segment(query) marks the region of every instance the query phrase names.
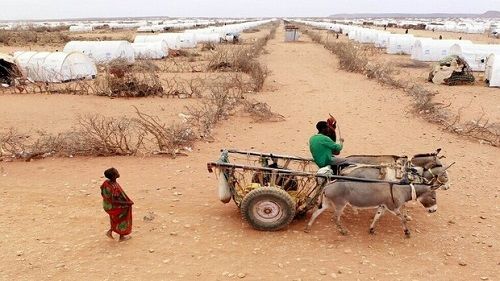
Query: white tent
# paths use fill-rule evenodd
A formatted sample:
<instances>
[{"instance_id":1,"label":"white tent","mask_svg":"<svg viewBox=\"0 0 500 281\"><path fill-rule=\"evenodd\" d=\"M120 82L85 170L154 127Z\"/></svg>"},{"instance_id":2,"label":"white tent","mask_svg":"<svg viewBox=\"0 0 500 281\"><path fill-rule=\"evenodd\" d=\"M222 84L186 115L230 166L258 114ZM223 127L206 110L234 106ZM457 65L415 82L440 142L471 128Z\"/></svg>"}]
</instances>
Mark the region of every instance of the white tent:
<instances>
[{"instance_id":1,"label":"white tent","mask_svg":"<svg viewBox=\"0 0 500 281\"><path fill-rule=\"evenodd\" d=\"M196 34L192 33L162 33L155 35L137 35L135 38L134 43L143 43L165 41L167 44L169 49L177 50L185 48L193 48L197 46Z\"/></svg>"},{"instance_id":2,"label":"white tent","mask_svg":"<svg viewBox=\"0 0 500 281\"><path fill-rule=\"evenodd\" d=\"M463 45L472 44L472 42L468 40L437 40L426 38L422 39L417 39L414 44L412 49L411 58L418 61L426 61L433 62L438 61L449 55L449 51L451 46L455 44Z\"/></svg>"},{"instance_id":3,"label":"white tent","mask_svg":"<svg viewBox=\"0 0 500 281\"><path fill-rule=\"evenodd\" d=\"M166 42L164 41L158 41L160 42L138 43L132 43L132 46L134 50L134 54L136 59L162 59L168 56L168 47Z\"/></svg>"},{"instance_id":4,"label":"white tent","mask_svg":"<svg viewBox=\"0 0 500 281\"><path fill-rule=\"evenodd\" d=\"M411 54L412 47L414 43L416 38L413 35L409 34L391 34L388 39L387 42L387 51L385 51L389 54Z\"/></svg>"},{"instance_id":5,"label":"white tent","mask_svg":"<svg viewBox=\"0 0 500 281\"><path fill-rule=\"evenodd\" d=\"M390 32L382 31L383 32L379 32L378 35L377 39L375 42L375 46L379 48L387 48L388 46L388 41L391 34Z\"/></svg>"},{"instance_id":6,"label":"white tent","mask_svg":"<svg viewBox=\"0 0 500 281\"><path fill-rule=\"evenodd\" d=\"M488 82L490 87L500 87L500 52L496 53L493 53L488 56L486 64L485 76Z\"/></svg>"},{"instance_id":7,"label":"white tent","mask_svg":"<svg viewBox=\"0 0 500 281\"><path fill-rule=\"evenodd\" d=\"M221 37L219 34L220 33L210 32L205 32L197 30L190 30L185 32L186 33L192 33L196 34L196 38L197 42L202 43L220 43Z\"/></svg>"},{"instance_id":8,"label":"white tent","mask_svg":"<svg viewBox=\"0 0 500 281\"><path fill-rule=\"evenodd\" d=\"M500 44L455 44L450 47L449 54L452 55L458 55L463 58L469 65L473 71L485 71L486 61L489 55L495 52L500 53Z\"/></svg>"},{"instance_id":9,"label":"white tent","mask_svg":"<svg viewBox=\"0 0 500 281\"><path fill-rule=\"evenodd\" d=\"M89 32L93 31L93 26L89 25L72 25L74 26L70 26L69 29L70 32Z\"/></svg>"},{"instance_id":10,"label":"white tent","mask_svg":"<svg viewBox=\"0 0 500 281\"><path fill-rule=\"evenodd\" d=\"M64 52L70 52L77 51L82 53L88 56L92 59L97 63L108 63L113 60L120 59L124 60L129 63L134 63L134 50L131 45L128 41L71 41L66 44L64 48Z\"/></svg>"},{"instance_id":11,"label":"white tent","mask_svg":"<svg viewBox=\"0 0 500 281\"><path fill-rule=\"evenodd\" d=\"M95 64L91 59L79 52L73 52L69 53L65 52L15 52L14 56L23 73L28 79L39 82L63 82L81 79L93 79L97 74L97 70Z\"/></svg>"}]
</instances>

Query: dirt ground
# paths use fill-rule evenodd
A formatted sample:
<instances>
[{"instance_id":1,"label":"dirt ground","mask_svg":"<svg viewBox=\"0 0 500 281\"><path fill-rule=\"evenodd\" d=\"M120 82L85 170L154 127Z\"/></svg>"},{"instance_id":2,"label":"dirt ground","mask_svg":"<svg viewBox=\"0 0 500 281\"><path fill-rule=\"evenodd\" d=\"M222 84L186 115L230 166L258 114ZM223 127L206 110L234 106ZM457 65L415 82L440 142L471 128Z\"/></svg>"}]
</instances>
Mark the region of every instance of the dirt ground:
<instances>
[{"instance_id":1,"label":"dirt ground","mask_svg":"<svg viewBox=\"0 0 500 281\"><path fill-rule=\"evenodd\" d=\"M283 43L284 31L279 28L275 39L268 42L267 53L259 58L272 71L266 82L265 91L253 97L271 104L273 109L286 117L286 121L277 123L252 123L249 118L236 116L220 125L215 131L215 143L198 143L190 156L173 159L159 157L55 158L29 162L0 162L0 280L9 280L265 280L498 280L500 262L498 229L500 225L498 176L494 173L500 168L500 149L451 135L409 113L411 100L400 91L384 87L360 75L339 71L334 56L321 46L303 38L301 43ZM309 156L307 140L315 132L314 123L327 117L329 112L336 116L346 142L343 154L415 154L443 148L447 163L457 161L450 173L452 189L438 192L439 211L429 215L419 204L410 204L412 238L405 239L398 219L388 214L381 219L375 236L369 235L368 228L374 211L363 210L357 216L348 210L342 218L350 233L347 237L340 235L326 214L320 217L309 234L302 232L307 220L296 220L284 231L266 233L253 230L242 219L234 204L223 205L216 196L217 179L206 171L206 162L217 160L220 148L252 149L259 151ZM76 113L97 111L112 115L127 112L135 103L162 117L175 116L178 100L154 98L128 100L58 95L0 95L0 127L17 125L22 129L44 128L55 131L69 126ZM102 172L111 166L117 167L122 176L119 181L134 202L134 228L131 240L121 243L109 240L104 234L108 226L108 218L102 209L99 185L103 181ZM155 220L145 221L143 217L154 212Z\"/></svg>"}]
</instances>

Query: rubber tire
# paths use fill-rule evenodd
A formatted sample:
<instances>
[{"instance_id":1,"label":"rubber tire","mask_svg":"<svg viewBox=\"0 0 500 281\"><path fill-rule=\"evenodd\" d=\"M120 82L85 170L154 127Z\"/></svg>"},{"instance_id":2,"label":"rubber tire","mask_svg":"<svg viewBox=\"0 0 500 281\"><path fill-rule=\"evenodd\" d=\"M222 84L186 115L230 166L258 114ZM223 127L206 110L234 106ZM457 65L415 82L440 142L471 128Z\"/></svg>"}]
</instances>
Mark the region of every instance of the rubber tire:
<instances>
[{"instance_id":1,"label":"rubber tire","mask_svg":"<svg viewBox=\"0 0 500 281\"><path fill-rule=\"evenodd\" d=\"M245 196L240 206L240 211L243 218L255 229L265 231L276 231L284 228L294 219L296 210L296 204L290 195L284 190L274 187L261 187L250 192ZM275 221L264 221L255 216L252 211L256 204L263 201L269 201L278 206L282 213L280 217Z\"/></svg>"}]
</instances>

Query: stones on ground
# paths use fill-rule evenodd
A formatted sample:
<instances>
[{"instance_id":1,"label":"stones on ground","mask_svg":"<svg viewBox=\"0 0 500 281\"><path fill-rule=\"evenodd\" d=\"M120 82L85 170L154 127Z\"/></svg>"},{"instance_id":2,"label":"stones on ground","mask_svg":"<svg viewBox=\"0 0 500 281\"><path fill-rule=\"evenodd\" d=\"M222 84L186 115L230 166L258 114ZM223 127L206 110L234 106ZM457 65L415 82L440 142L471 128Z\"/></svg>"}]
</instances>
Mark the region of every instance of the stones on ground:
<instances>
[{"instance_id":1,"label":"stones on ground","mask_svg":"<svg viewBox=\"0 0 500 281\"><path fill-rule=\"evenodd\" d=\"M467 263L463 261L459 261L461 262L457 263L461 266L467 266Z\"/></svg>"},{"instance_id":2,"label":"stones on ground","mask_svg":"<svg viewBox=\"0 0 500 281\"><path fill-rule=\"evenodd\" d=\"M481 219L485 220L487 218L484 216L480 216Z\"/></svg>"},{"instance_id":3,"label":"stones on ground","mask_svg":"<svg viewBox=\"0 0 500 281\"><path fill-rule=\"evenodd\" d=\"M344 253L348 254L353 252L352 251L351 249L347 249L343 251L345 252Z\"/></svg>"},{"instance_id":4,"label":"stones on ground","mask_svg":"<svg viewBox=\"0 0 500 281\"><path fill-rule=\"evenodd\" d=\"M149 249L149 253L154 253L156 251L153 249Z\"/></svg>"},{"instance_id":5,"label":"stones on ground","mask_svg":"<svg viewBox=\"0 0 500 281\"><path fill-rule=\"evenodd\" d=\"M246 274L244 273L238 273L237 276L239 278L245 278L246 276Z\"/></svg>"},{"instance_id":6,"label":"stones on ground","mask_svg":"<svg viewBox=\"0 0 500 281\"><path fill-rule=\"evenodd\" d=\"M179 234L176 232L170 232L170 236L176 236Z\"/></svg>"},{"instance_id":7,"label":"stones on ground","mask_svg":"<svg viewBox=\"0 0 500 281\"><path fill-rule=\"evenodd\" d=\"M481 280L489 280L489 278L487 277L480 277Z\"/></svg>"},{"instance_id":8,"label":"stones on ground","mask_svg":"<svg viewBox=\"0 0 500 281\"><path fill-rule=\"evenodd\" d=\"M324 270L320 270L319 273L321 275L325 275L328 273Z\"/></svg>"},{"instance_id":9,"label":"stones on ground","mask_svg":"<svg viewBox=\"0 0 500 281\"><path fill-rule=\"evenodd\" d=\"M149 222L154 220L156 216L154 213L155 212L149 211L151 212L147 212L149 213L143 217L143 220Z\"/></svg>"},{"instance_id":10,"label":"stones on ground","mask_svg":"<svg viewBox=\"0 0 500 281\"><path fill-rule=\"evenodd\" d=\"M17 251L16 254L18 256L22 256L24 254L23 251Z\"/></svg>"},{"instance_id":11,"label":"stones on ground","mask_svg":"<svg viewBox=\"0 0 500 281\"><path fill-rule=\"evenodd\" d=\"M280 268L283 268L285 266L281 263L279 263L276 265Z\"/></svg>"},{"instance_id":12,"label":"stones on ground","mask_svg":"<svg viewBox=\"0 0 500 281\"><path fill-rule=\"evenodd\" d=\"M162 262L165 264L169 263L171 260L169 259L164 259Z\"/></svg>"},{"instance_id":13,"label":"stones on ground","mask_svg":"<svg viewBox=\"0 0 500 281\"><path fill-rule=\"evenodd\" d=\"M337 278L337 274L335 273L331 273L330 276L331 278L336 279Z\"/></svg>"}]
</instances>

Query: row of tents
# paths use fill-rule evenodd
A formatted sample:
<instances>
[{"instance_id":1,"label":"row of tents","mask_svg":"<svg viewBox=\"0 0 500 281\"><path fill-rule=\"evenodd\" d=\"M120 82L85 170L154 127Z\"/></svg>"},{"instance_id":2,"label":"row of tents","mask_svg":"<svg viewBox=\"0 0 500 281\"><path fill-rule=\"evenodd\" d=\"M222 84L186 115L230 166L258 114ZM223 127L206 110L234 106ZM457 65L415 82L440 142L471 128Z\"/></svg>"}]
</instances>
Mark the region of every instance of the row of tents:
<instances>
[{"instance_id":1,"label":"row of tents","mask_svg":"<svg viewBox=\"0 0 500 281\"><path fill-rule=\"evenodd\" d=\"M338 24L334 23L320 22L297 20L298 22L319 28L346 34L350 39L359 43L372 44L380 48L385 48L388 54L394 54L411 55L412 60L427 62L437 62L450 55L457 55L464 59L469 65L473 71L484 72L491 87L500 87L500 44L476 44L468 40L439 40L431 38L417 37L411 34L396 34L381 30L365 28L359 26Z\"/></svg>"},{"instance_id":2,"label":"row of tents","mask_svg":"<svg viewBox=\"0 0 500 281\"><path fill-rule=\"evenodd\" d=\"M272 21L267 20L263 21L247 22L207 29L193 30L182 33L162 33L154 35L137 35L133 43L126 41L72 41L67 43L62 52L15 52L12 56L0 55L0 79L3 84L10 84L9 76L21 73L30 80L38 82L64 82L83 79L91 79L97 76L96 64L105 64L118 59L123 60L130 64L134 63L136 59L161 59L167 57L170 50L177 50L187 48L195 48L198 43L210 42L214 43L219 42L222 34L227 35L226 31L232 34L238 34L244 30L256 27Z\"/></svg>"}]
</instances>

